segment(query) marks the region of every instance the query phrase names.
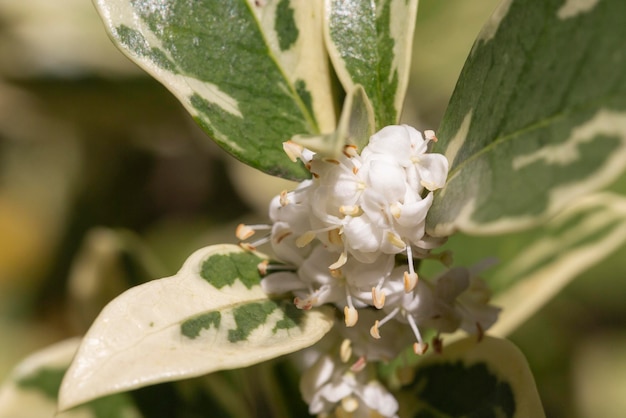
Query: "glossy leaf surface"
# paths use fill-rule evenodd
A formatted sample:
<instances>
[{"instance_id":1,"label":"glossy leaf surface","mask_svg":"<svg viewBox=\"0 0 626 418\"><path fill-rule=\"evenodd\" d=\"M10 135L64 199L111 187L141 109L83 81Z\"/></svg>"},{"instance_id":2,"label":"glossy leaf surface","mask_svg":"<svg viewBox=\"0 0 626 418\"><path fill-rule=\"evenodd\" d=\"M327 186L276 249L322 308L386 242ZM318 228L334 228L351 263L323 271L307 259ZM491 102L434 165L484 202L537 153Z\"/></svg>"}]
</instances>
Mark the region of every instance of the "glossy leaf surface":
<instances>
[{"instance_id":1,"label":"glossy leaf surface","mask_svg":"<svg viewBox=\"0 0 626 418\"><path fill-rule=\"evenodd\" d=\"M626 37L626 3L620 0L574 1L551 0L543 2L528 0L503 1L481 33L466 62L438 134L440 140L434 150L445 153L451 164L447 185L436 197L428 218L428 230L434 235L448 235L457 230L472 234L496 234L530 227L563 209L574 200L605 186L618 177L626 166L626 47L623 41Z\"/></svg>"},{"instance_id":2,"label":"glossy leaf surface","mask_svg":"<svg viewBox=\"0 0 626 418\"><path fill-rule=\"evenodd\" d=\"M231 245L219 245L204 248L194 253L175 276L149 282L129 290L107 305L86 335L74 361L63 382L59 403L62 410L98 397L156 383L197 376L220 370L244 367L310 346L323 337L331 328L333 321L332 309L326 308L303 311L297 309L290 300L272 300L261 290L258 263L264 258Z\"/></svg>"},{"instance_id":3,"label":"glossy leaf surface","mask_svg":"<svg viewBox=\"0 0 626 418\"><path fill-rule=\"evenodd\" d=\"M319 1L296 2L287 0L267 1L230 0L226 1L203 0L190 2L182 0L97 0L96 4L111 36L127 55L172 91L205 131L227 151L248 164L273 174L295 179L308 176L303 167L290 163L282 151L281 144L295 134L329 132L335 128L335 110L327 58L322 38L323 4Z\"/></svg>"}]
</instances>

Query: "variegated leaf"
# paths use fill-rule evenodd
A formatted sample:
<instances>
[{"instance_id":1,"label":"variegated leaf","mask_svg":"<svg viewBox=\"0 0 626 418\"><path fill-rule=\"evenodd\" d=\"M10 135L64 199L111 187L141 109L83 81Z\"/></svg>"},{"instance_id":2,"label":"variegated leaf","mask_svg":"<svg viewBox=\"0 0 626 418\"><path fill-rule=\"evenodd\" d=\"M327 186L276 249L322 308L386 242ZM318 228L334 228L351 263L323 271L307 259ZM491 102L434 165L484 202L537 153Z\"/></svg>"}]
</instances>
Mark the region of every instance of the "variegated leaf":
<instances>
[{"instance_id":1,"label":"variegated leaf","mask_svg":"<svg viewBox=\"0 0 626 418\"><path fill-rule=\"evenodd\" d=\"M376 124L376 130L398 122L408 82L409 68L411 60L412 43L418 0L378 0L374 1L358 0L326 0L325 35L329 53L336 72L346 91L352 91L357 84L362 85L374 108Z\"/></svg>"},{"instance_id":2,"label":"variegated leaf","mask_svg":"<svg viewBox=\"0 0 626 418\"><path fill-rule=\"evenodd\" d=\"M401 404L404 410L399 411L401 416L410 417L439 417L443 418L466 417L540 418L545 416L533 377L523 354L510 341L486 337L479 342L472 336L444 348L443 354L427 356L419 365L412 383L400 396Z\"/></svg>"},{"instance_id":3,"label":"variegated leaf","mask_svg":"<svg viewBox=\"0 0 626 418\"><path fill-rule=\"evenodd\" d=\"M626 3L621 0L553 0L538 2L530 0L507 0L502 2L479 36L465 65L439 131L439 141L434 150L445 153L451 165L447 186L436 196L427 221L427 229L434 235L448 235L457 230L472 234L495 234L529 227L558 212L575 199L605 186L619 176L626 166L626 11Z\"/></svg>"},{"instance_id":4,"label":"variegated leaf","mask_svg":"<svg viewBox=\"0 0 626 418\"><path fill-rule=\"evenodd\" d=\"M96 0L96 5L113 39L127 55L172 91L207 133L229 152L246 163L272 174L294 179L308 176L302 166L292 164L283 154L281 144L296 134L330 132L335 128L335 105L331 89L330 71L322 36L323 6L321 0L302 1L278 0L230 0L226 1L204 0L195 1L175 0Z\"/></svg>"},{"instance_id":5,"label":"variegated leaf","mask_svg":"<svg viewBox=\"0 0 626 418\"><path fill-rule=\"evenodd\" d=\"M622 247L626 242L626 197L603 191L580 199L544 225L525 231L497 237L477 237L458 234L450 239L447 248L453 251L455 263L461 265L470 265L485 257L496 257L500 262L482 276L487 280L495 296L492 303L502 308L499 319L488 332L493 335L505 336L513 331L559 292L566 284Z\"/></svg>"},{"instance_id":6,"label":"variegated leaf","mask_svg":"<svg viewBox=\"0 0 626 418\"><path fill-rule=\"evenodd\" d=\"M61 388L59 403L62 410L105 395L161 382L202 375L219 370L244 367L310 346L323 337L332 327L333 311L329 308L299 311L290 301L270 299L261 289L258 265L263 259L260 255L244 251L234 245L218 245L201 249L191 255L177 274L171 277L147 283L129 290L107 305L86 335L74 361L67 373Z\"/></svg>"},{"instance_id":7,"label":"variegated leaf","mask_svg":"<svg viewBox=\"0 0 626 418\"><path fill-rule=\"evenodd\" d=\"M513 331L559 292L567 283L606 258L626 243L626 198L619 195L608 193L599 193L581 199L566 209L542 228L523 234L524 239L509 243L509 250L515 253L495 271L491 284L498 293L494 300L495 304L504 307L500 318L490 332L495 335L504 336ZM517 243L518 249L512 249Z\"/></svg>"},{"instance_id":8,"label":"variegated leaf","mask_svg":"<svg viewBox=\"0 0 626 418\"><path fill-rule=\"evenodd\" d=\"M0 388L0 418L48 418L52 417L65 418L98 418L107 416L125 418L138 418L142 416L133 405L131 397L126 394L118 394L97 400L67 412L57 414L57 395L63 377L80 343L80 339L74 338L57 343L31 355L18 364L5 383Z\"/></svg>"},{"instance_id":9,"label":"variegated leaf","mask_svg":"<svg viewBox=\"0 0 626 418\"><path fill-rule=\"evenodd\" d=\"M332 158L338 157L340 153L344 151L345 146L352 145L359 151L366 146L369 140L370 136L374 134L374 116L372 106L362 86L358 85L346 95L340 119L336 130L329 134L311 136L297 135L292 138L293 141L311 150Z\"/></svg>"}]
</instances>

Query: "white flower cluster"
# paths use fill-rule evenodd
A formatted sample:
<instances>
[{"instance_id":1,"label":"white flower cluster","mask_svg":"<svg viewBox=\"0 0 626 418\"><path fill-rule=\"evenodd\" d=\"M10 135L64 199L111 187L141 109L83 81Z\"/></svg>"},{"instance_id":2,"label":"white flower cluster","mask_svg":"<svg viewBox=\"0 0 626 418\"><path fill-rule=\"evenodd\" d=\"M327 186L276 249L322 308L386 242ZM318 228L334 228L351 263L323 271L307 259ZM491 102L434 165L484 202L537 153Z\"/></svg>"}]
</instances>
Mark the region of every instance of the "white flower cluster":
<instances>
[{"instance_id":1,"label":"white flower cluster","mask_svg":"<svg viewBox=\"0 0 626 418\"><path fill-rule=\"evenodd\" d=\"M488 304L489 292L472 270L461 268L451 269L432 282L418 279L413 259L445 257L431 255L430 251L444 242L425 234L425 219L433 199L433 192L445 185L449 163L443 155L428 152L428 143L436 139L432 131L425 131L426 140L416 129L403 125L386 127L371 137L369 143L359 154L355 146L347 145L338 158L329 158L314 153L292 142L285 143L285 150L292 160L301 159L312 174L312 179L304 181L293 191L280 193L270 204L271 225L240 225L236 234L244 241L258 229L272 229L269 238L275 254L286 265L268 275L261 283L268 294L293 293L297 308L308 309L325 304L333 304L344 311L344 337L352 342L350 352L360 353L357 362L346 371L345 361L335 361L332 374L327 364L334 357L322 356L318 362L325 362L321 374L308 373L310 382L303 392L310 405L311 413L329 412L339 408L348 411L375 410L382 416L394 416L397 405L393 408L375 406L377 401L391 397L378 382L359 377L360 363L393 358L403 346L405 339L394 334L387 344L381 342L381 327L388 323L411 327L415 353L422 354L428 347L418 327L434 328L438 332L452 332L459 328L480 334L496 320L498 309ZM406 266L396 266L398 253L406 256ZM247 244L253 248L261 242ZM389 331L396 330L389 324Z\"/></svg>"}]
</instances>

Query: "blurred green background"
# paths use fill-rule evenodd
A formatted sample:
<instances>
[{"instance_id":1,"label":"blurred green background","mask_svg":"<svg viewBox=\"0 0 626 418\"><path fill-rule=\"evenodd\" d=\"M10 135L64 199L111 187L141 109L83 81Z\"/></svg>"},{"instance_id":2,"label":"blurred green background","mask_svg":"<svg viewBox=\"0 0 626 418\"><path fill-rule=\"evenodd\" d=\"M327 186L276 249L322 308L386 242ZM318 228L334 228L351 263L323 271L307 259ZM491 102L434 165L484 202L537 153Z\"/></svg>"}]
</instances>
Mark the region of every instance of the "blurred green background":
<instances>
[{"instance_id":1,"label":"blurred green background","mask_svg":"<svg viewBox=\"0 0 626 418\"><path fill-rule=\"evenodd\" d=\"M266 205L274 194L287 187L285 182L259 174L232 159L210 142L166 89L151 79L114 48L89 0L0 0L0 379L24 355L66 337L83 333L102 305L129 285L174 273L192 250L216 242L235 242L234 226L243 220L264 220ZM622 248L601 265L584 274L510 337L527 355L549 417L621 417L626 409L626 264ZM424 130L437 127L474 38L498 1L422 0L417 24L412 74L403 121Z\"/></svg>"}]
</instances>

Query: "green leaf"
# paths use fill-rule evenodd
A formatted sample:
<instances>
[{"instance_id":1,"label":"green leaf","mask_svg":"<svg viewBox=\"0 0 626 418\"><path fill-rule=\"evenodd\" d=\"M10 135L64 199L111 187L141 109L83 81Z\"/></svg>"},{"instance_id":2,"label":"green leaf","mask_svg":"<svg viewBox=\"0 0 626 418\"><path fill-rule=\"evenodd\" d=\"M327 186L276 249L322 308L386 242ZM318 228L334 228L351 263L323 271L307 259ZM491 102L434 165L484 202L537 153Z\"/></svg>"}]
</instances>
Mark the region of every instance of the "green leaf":
<instances>
[{"instance_id":1,"label":"green leaf","mask_svg":"<svg viewBox=\"0 0 626 418\"><path fill-rule=\"evenodd\" d=\"M407 86L411 57L413 33L417 10L417 0L379 0L375 1L355 0L338 1L334 0L326 0L325 36L330 57L338 77L346 91L352 91L356 85L362 85L373 105L376 122L376 130L398 122Z\"/></svg>"},{"instance_id":2,"label":"green leaf","mask_svg":"<svg viewBox=\"0 0 626 418\"><path fill-rule=\"evenodd\" d=\"M256 253L246 252L234 245L217 245L204 248L191 255L177 274L171 277L149 282L129 290L106 306L85 336L80 348L62 384L59 401L62 410L102 396L156 383L203 375L214 371L244 367L310 346L323 337L331 328L333 321L333 310L328 307L306 311L297 310L291 301L269 299L259 285L261 278L257 266L264 258Z\"/></svg>"},{"instance_id":3,"label":"green leaf","mask_svg":"<svg viewBox=\"0 0 626 418\"><path fill-rule=\"evenodd\" d=\"M497 322L488 332L493 335L505 336L512 332L559 292L567 284L586 270L599 263L626 243L626 197L606 192L601 192L580 199L542 226L521 232L489 238L458 234L452 237L445 248L453 252L456 265L471 265L484 258L493 257L499 260L499 264L480 275L486 279L495 296L492 303L503 308Z\"/></svg>"},{"instance_id":4,"label":"green leaf","mask_svg":"<svg viewBox=\"0 0 626 418\"><path fill-rule=\"evenodd\" d=\"M176 96L206 132L227 151L247 164L272 174L294 179L302 179L308 175L302 166L293 164L283 154L281 144L296 134L330 132L335 128L335 111L328 60L323 43L323 5L320 0L301 2L285 0L274 1L230 0L226 1L204 0L195 1L173 0L165 2L156 0L97 0L96 5L112 38L128 56L161 82Z\"/></svg>"},{"instance_id":5,"label":"green leaf","mask_svg":"<svg viewBox=\"0 0 626 418\"><path fill-rule=\"evenodd\" d=\"M527 0L503 1L479 36L464 67L438 133L440 139L434 150L445 153L451 164L447 185L435 198L427 220L427 229L431 234L441 236L460 230L469 234L495 234L529 227L558 212L575 199L605 186L617 178L626 166L626 45L626 3L620 0L574 1L553 0L542 2Z\"/></svg>"},{"instance_id":6,"label":"green leaf","mask_svg":"<svg viewBox=\"0 0 626 418\"><path fill-rule=\"evenodd\" d=\"M90 402L69 412L57 414L57 396L62 379L80 343L80 339L74 338L57 343L33 354L26 358L14 369L9 378L0 389L0 417L15 418L48 418L53 416L61 418L79 417L90 418L106 418L110 417L131 418L138 418L142 416L135 407L129 395L125 394L117 394Z\"/></svg>"},{"instance_id":7,"label":"green leaf","mask_svg":"<svg viewBox=\"0 0 626 418\"><path fill-rule=\"evenodd\" d=\"M478 343L474 337L463 340L444 348L443 354L426 356L419 365L412 383L400 396L401 404L405 411L400 411L400 415L418 418L435 417L443 418L448 417L530 417L539 418L545 416L532 375L523 354L510 341L486 337Z\"/></svg>"}]
</instances>

